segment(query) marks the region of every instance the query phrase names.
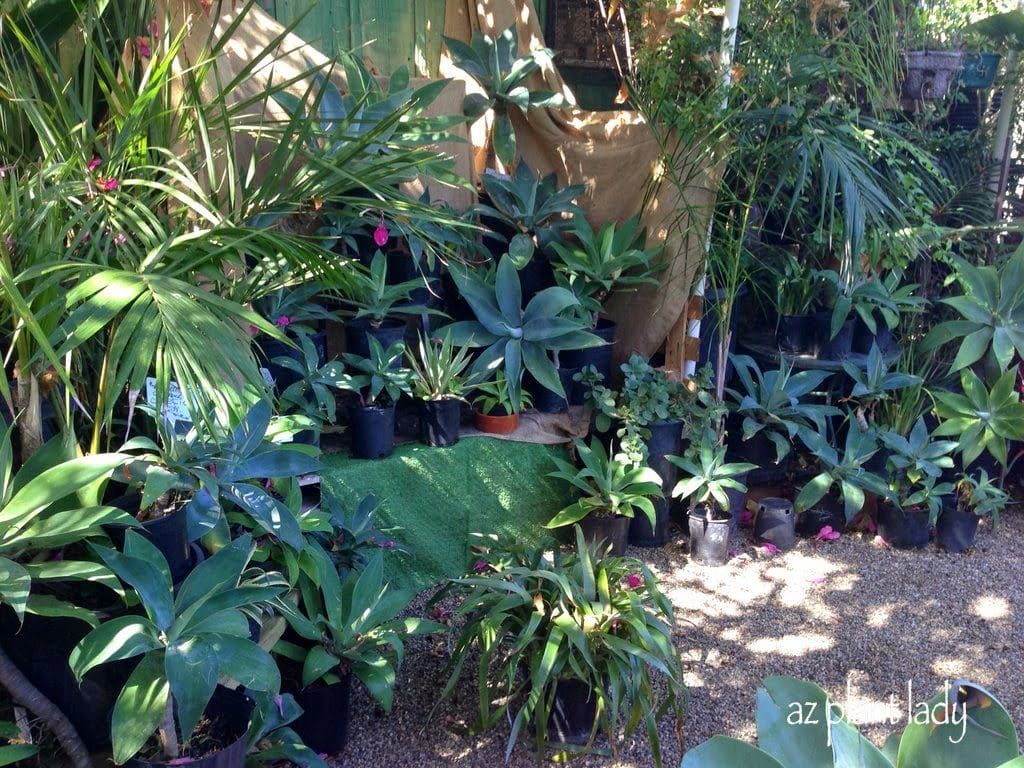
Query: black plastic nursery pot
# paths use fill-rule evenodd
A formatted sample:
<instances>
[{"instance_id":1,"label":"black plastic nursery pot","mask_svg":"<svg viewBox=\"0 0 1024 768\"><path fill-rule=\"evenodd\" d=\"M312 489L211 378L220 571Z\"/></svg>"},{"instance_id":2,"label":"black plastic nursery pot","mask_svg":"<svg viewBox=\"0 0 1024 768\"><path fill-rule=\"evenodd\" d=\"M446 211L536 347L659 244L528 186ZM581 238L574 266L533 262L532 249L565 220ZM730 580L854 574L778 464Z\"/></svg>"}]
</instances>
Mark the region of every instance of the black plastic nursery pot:
<instances>
[{"instance_id":1,"label":"black plastic nursery pot","mask_svg":"<svg viewBox=\"0 0 1024 768\"><path fill-rule=\"evenodd\" d=\"M532 397L535 409L543 413L557 414L566 412L570 404L575 402L575 383L573 378L580 368L569 368L562 366L557 369L559 380L567 396L563 397L540 384L532 376L528 376L525 385Z\"/></svg>"},{"instance_id":2,"label":"black plastic nursery pot","mask_svg":"<svg viewBox=\"0 0 1024 768\"><path fill-rule=\"evenodd\" d=\"M304 361L301 350L276 339L262 337L256 342L261 352L261 363L273 379L275 388L279 394L302 378L299 373L283 366L273 362L274 358L285 357L304 366ZM326 331L320 331L310 336L318 357L318 364L323 365L326 361L326 353L327 335Z\"/></svg>"},{"instance_id":3,"label":"black plastic nursery pot","mask_svg":"<svg viewBox=\"0 0 1024 768\"><path fill-rule=\"evenodd\" d=\"M767 431L763 429L757 432L748 440L743 440L742 417L738 414L731 414L727 421L727 446L730 460L754 464L756 468L748 473L746 482L750 485L775 485L783 480L789 465L789 455L781 463L776 460L777 453L775 445L767 435Z\"/></svg>"},{"instance_id":4,"label":"black plastic nursery pot","mask_svg":"<svg viewBox=\"0 0 1024 768\"><path fill-rule=\"evenodd\" d=\"M449 398L445 399L423 401L420 417L420 424L421 440L428 445L434 447L449 447L458 443L461 415L461 400Z\"/></svg>"},{"instance_id":5,"label":"black plastic nursery pot","mask_svg":"<svg viewBox=\"0 0 1024 768\"><path fill-rule=\"evenodd\" d=\"M753 533L756 538L773 544L782 549L790 549L796 542L795 525L795 517L793 503L787 499L775 497L764 497L760 502L754 520Z\"/></svg>"},{"instance_id":6,"label":"black plastic nursery pot","mask_svg":"<svg viewBox=\"0 0 1024 768\"><path fill-rule=\"evenodd\" d=\"M0 644L12 661L31 683L64 713L90 750L102 750L110 745L110 717L118 692L130 673L114 664L98 666L87 673L81 682L77 682L68 662L72 649L92 629L88 624L77 619L26 614L20 625L12 609L5 605L0 610Z\"/></svg>"},{"instance_id":7,"label":"black plastic nursery pot","mask_svg":"<svg viewBox=\"0 0 1024 768\"><path fill-rule=\"evenodd\" d=\"M597 699L590 685L581 680L563 677L556 685L554 700L548 719L548 741L584 746L589 740L597 714Z\"/></svg>"},{"instance_id":8,"label":"black plastic nursery pot","mask_svg":"<svg viewBox=\"0 0 1024 768\"><path fill-rule=\"evenodd\" d=\"M168 514L158 518L144 522L140 532L147 539L162 553L167 560L173 583L177 583L184 579L195 565L193 555L188 536L188 525L186 506L181 505ZM135 516L140 512L141 495L137 493L130 493L111 500L108 504ZM117 549L122 549L126 528L118 525L106 526L106 531Z\"/></svg>"},{"instance_id":9,"label":"black plastic nursery pot","mask_svg":"<svg viewBox=\"0 0 1024 768\"><path fill-rule=\"evenodd\" d=\"M955 500L945 503L936 523L936 542L939 547L950 553L962 553L974 545L980 517L968 509L960 509Z\"/></svg>"},{"instance_id":10,"label":"black plastic nursery pot","mask_svg":"<svg viewBox=\"0 0 1024 768\"><path fill-rule=\"evenodd\" d=\"M724 565L728 559L728 547L733 515L729 513L715 513L713 505L701 504L691 509L688 517L690 538L690 558L707 565L714 566Z\"/></svg>"},{"instance_id":11,"label":"black plastic nursery pot","mask_svg":"<svg viewBox=\"0 0 1024 768\"><path fill-rule=\"evenodd\" d=\"M344 327L345 343L346 352L364 357L368 357L370 353L369 337L376 338L385 351L396 342L404 342L406 333L406 324L404 320L385 319L379 326L374 326L365 318L347 320ZM392 367L400 367L400 361L396 361Z\"/></svg>"},{"instance_id":12,"label":"black plastic nursery pot","mask_svg":"<svg viewBox=\"0 0 1024 768\"><path fill-rule=\"evenodd\" d=\"M887 542L897 549L921 549L927 546L930 536L929 516L927 510L905 510L879 498L876 515L877 533Z\"/></svg>"},{"instance_id":13,"label":"black plastic nursery pot","mask_svg":"<svg viewBox=\"0 0 1024 768\"><path fill-rule=\"evenodd\" d=\"M726 297L727 291L706 288L703 298L704 309L700 328L699 353L696 369L700 370L710 363L717 372L719 348L719 313L718 306ZM748 292L748 286L744 284L739 286L734 299L734 307L730 317L730 340L727 354L733 354L736 346L739 312L737 308ZM730 382L732 375L732 361L727 359L725 367L726 382Z\"/></svg>"},{"instance_id":14,"label":"black plastic nursery pot","mask_svg":"<svg viewBox=\"0 0 1024 768\"><path fill-rule=\"evenodd\" d=\"M381 459L390 455L394 448L395 422L395 406L383 407L369 407L356 405L350 410L351 452L354 457L365 459Z\"/></svg>"},{"instance_id":15,"label":"black plastic nursery pot","mask_svg":"<svg viewBox=\"0 0 1024 768\"><path fill-rule=\"evenodd\" d=\"M601 549L607 549L608 556L621 556L625 554L630 526L630 518L623 516L600 517L589 515L580 521L580 526L585 538L588 543L601 543Z\"/></svg>"},{"instance_id":16,"label":"black plastic nursery pot","mask_svg":"<svg viewBox=\"0 0 1024 768\"><path fill-rule=\"evenodd\" d=\"M652 422L647 427L651 435L645 442L648 454L647 465L659 474L662 479L663 499L652 499L656 515L656 521L654 527L644 513L637 513L631 521L629 532L629 543L634 546L647 547L657 547L662 546L669 541L670 501L670 493L676 483L678 472L676 465L666 459L667 455L680 455L682 451L682 422L675 420Z\"/></svg>"},{"instance_id":17,"label":"black plastic nursery pot","mask_svg":"<svg viewBox=\"0 0 1024 768\"><path fill-rule=\"evenodd\" d=\"M313 686L294 693L295 699L304 712L291 726L301 738L304 744L317 753L331 755L339 753L347 744L350 713L351 683L351 675L345 674L340 682L328 685Z\"/></svg>"},{"instance_id":18,"label":"black plastic nursery pot","mask_svg":"<svg viewBox=\"0 0 1024 768\"><path fill-rule=\"evenodd\" d=\"M605 341L605 345L579 350L567 350L560 353L560 365L567 369L581 369L587 366L594 366L603 377L606 384L610 381L612 369L612 345L617 327L616 323L606 318L600 318L595 328L590 331Z\"/></svg>"},{"instance_id":19,"label":"black plastic nursery pot","mask_svg":"<svg viewBox=\"0 0 1024 768\"><path fill-rule=\"evenodd\" d=\"M854 320L854 326L851 346L852 352L860 354L868 354L873 346L877 346L880 352L885 352L892 346L893 342L892 332L884 322L876 322L876 331L872 332L858 315Z\"/></svg>"},{"instance_id":20,"label":"black plastic nursery pot","mask_svg":"<svg viewBox=\"0 0 1024 768\"><path fill-rule=\"evenodd\" d=\"M648 548L661 547L669 541L670 503L668 499L651 499L655 513L655 523L653 527L648 517L644 512L638 510L630 522L628 533L628 544Z\"/></svg>"},{"instance_id":21,"label":"black plastic nursery pot","mask_svg":"<svg viewBox=\"0 0 1024 768\"><path fill-rule=\"evenodd\" d=\"M785 353L799 355L817 355L818 344L813 315L782 315L779 319L777 334L777 342L780 349Z\"/></svg>"},{"instance_id":22,"label":"black plastic nursery pot","mask_svg":"<svg viewBox=\"0 0 1024 768\"><path fill-rule=\"evenodd\" d=\"M814 537L827 525L834 531L841 533L845 530L846 521L843 503L837 494L831 493L825 495L813 508L806 510L798 515L796 521L796 533L806 537Z\"/></svg>"},{"instance_id":23,"label":"black plastic nursery pot","mask_svg":"<svg viewBox=\"0 0 1024 768\"><path fill-rule=\"evenodd\" d=\"M835 337L829 338L831 331L831 322L832 312L815 313L815 328L819 331L818 346L818 358L833 360L841 360L847 358L852 352L854 325L854 318L850 316L846 319Z\"/></svg>"},{"instance_id":24,"label":"black plastic nursery pot","mask_svg":"<svg viewBox=\"0 0 1024 768\"><path fill-rule=\"evenodd\" d=\"M206 710L206 715L216 726L215 737L225 746L206 754L193 757L185 755L170 762L156 762L138 758L133 758L125 763L127 768L218 768L245 768L249 727L254 705L253 701L242 692L218 686Z\"/></svg>"}]
</instances>

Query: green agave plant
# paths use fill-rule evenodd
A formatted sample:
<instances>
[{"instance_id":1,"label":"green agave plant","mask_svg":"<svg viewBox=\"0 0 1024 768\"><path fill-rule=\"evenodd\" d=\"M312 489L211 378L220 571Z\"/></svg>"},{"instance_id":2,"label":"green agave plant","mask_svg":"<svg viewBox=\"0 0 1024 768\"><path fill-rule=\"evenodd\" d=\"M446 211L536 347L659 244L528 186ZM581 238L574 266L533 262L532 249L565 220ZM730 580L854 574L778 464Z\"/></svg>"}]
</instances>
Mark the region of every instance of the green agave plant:
<instances>
[{"instance_id":1,"label":"green agave plant","mask_svg":"<svg viewBox=\"0 0 1024 768\"><path fill-rule=\"evenodd\" d=\"M762 371L754 359L744 355L733 355L732 359L736 373L743 387L742 391L730 389L726 391L736 403L736 413L742 415L743 439L747 440L762 431L775 445L777 460L781 461L792 449L793 441L799 433L813 427L820 432L825 432L825 418L841 414L834 406L806 402L808 395L817 390L831 376L830 372L809 370L793 373L793 366L782 360L777 370Z\"/></svg>"},{"instance_id":2,"label":"green agave plant","mask_svg":"<svg viewBox=\"0 0 1024 768\"><path fill-rule=\"evenodd\" d=\"M941 302L951 307L962 317L958 320L949 320L936 325L926 337L926 347L935 349L951 342L960 341L951 368L954 373L980 360L984 362L990 380L996 378L1009 367L1014 356L1024 354L1024 247L1021 247L1000 266L987 265L976 266L958 258L954 258L955 276L963 290L962 295L943 298Z\"/></svg>"},{"instance_id":3,"label":"green agave plant","mask_svg":"<svg viewBox=\"0 0 1024 768\"><path fill-rule=\"evenodd\" d=\"M756 714L758 746L720 734L686 753L680 768L796 768L800 766L819 766L823 768L939 768L969 765L973 768L1024 768L1013 719L999 701L983 688L967 681L955 681L926 702L915 703L912 717L902 733L892 734L881 750L869 741L845 718L841 707L815 684L788 677L767 677L758 689Z\"/></svg>"},{"instance_id":4,"label":"green agave plant","mask_svg":"<svg viewBox=\"0 0 1024 768\"><path fill-rule=\"evenodd\" d=\"M830 491L837 489L843 500L845 517L849 522L863 508L866 490L885 497L889 490L881 479L864 468L864 464L877 453L879 446L875 433L864 429L855 421L851 420L842 452L833 447L823 432L804 431L800 437L814 455L820 466L820 472L804 485L795 500L796 513L800 513L812 508Z\"/></svg>"},{"instance_id":5,"label":"green agave plant","mask_svg":"<svg viewBox=\"0 0 1024 768\"><path fill-rule=\"evenodd\" d=\"M551 457L559 470L548 474L570 484L580 495L579 499L556 514L544 527L555 528L573 524L589 516L600 517L624 516L632 518L638 510L642 511L654 527L656 514L651 497L662 497L661 478L656 471L648 467L635 465L623 454L609 456L600 440L594 437L589 447L579 439L574 440L575 450L583 466L578 469L572 464L556 456Z\"/></svg>"},{"instance_id":6,"label":"green agave plant","mask_svg":"<svg viewBox=\"0 0 1024 768\"><path fill-rule=\"evenodd\" d=\"M983 452L988 451L1005 470L1008 464L1007 441L1024 439L1024 404L1016 390L1017 370L1013 369L1002 374L990 390L971 369L965 369L960 372L963 394L938 390L932 392L936 404L935 412L941 422L932 434L936 436L957 437L964 467L971 465Z\"/></svg>"},{"instance_id":7,"label":"green agave plant","mask_svg":"<svg viewBox=\"0 0 1024 768\"><path fill-rule=\"evenodd\" d=\"M451 274L460 292L475 313L477 320L456 322L443 328L453 344L485 348L473 365L473 372L489 372L503 365L508 382L510 399L515 410L521 410L523 372L528 370L541 385L560 396L566 397L557 372L547 353L598 346L606 342L586 331L579 320L562 316L565 311L578 306L578 299L565 288L553 287L539 291L523 309L520 277L507 253L499 262L493 288L486 285L473 273L465 269L453 268Z\"/></svg>"},{"instance_id":8,"label":"green agave plant","mask_svg":"<svg viewBox=\"0 0 1024 768\"><path fill-rule=\"evenodd\" d=\"M492 141L496 155L505 167L510 167L516 155L516 136L509 113L510 108L518 108L524 112L533 107L549 106L556 107L565 105L565 97L550 91L529 89L526 84L529 77L544 66L551 66L554 53L546 48L534 49L520 56L518 35L514 23L494 39L478 31L473 34L469 44L444 36L444 41L450 52L454 63L476 81L484 90L484 95L470 94L464 101L463 110L467 117L475 120L492 108L495 113Z\"/></svg>"},{"instance_id":9,"label":"green agave plant","mask_svg":"<svg viewBox=\"0 0 1024 768\"><path fill-rule=\"evenodd\" d=\"M591 314L591 327L595 326L604 302L612 292L645 283L658 284L653 276L663 265L652 266L652 259L660 252L661 246L643 249L643 232L639 227L639 214L632 217L619 227L613 222L605 222L596 234L581 211L576 211L570 232L579 243L553 241L551 246L557 256L552 263L559 281L579 298L582 309Z\"/></svg>"}]
</instances>

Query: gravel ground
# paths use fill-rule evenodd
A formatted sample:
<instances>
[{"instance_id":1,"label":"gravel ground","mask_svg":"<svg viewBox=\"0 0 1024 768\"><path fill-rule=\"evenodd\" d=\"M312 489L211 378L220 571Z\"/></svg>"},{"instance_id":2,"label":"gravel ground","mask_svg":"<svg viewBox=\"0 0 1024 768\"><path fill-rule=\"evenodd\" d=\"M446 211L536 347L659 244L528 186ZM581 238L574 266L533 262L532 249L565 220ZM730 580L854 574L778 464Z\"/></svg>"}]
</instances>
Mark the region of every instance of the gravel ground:
<instances>
[{"instance_id":1,"label":"gravel ground","mask_svg":"<svg viewBox=\"0 0 1024 768\"><path fill-rule=\"evenodd\" d=\"M762 556L745 533L733 545L741 554L719 569L692 564L679 537L658 550L630 549L630 554L644 560L658 574L676 609L677 645L686 665L692 700L683 746L676 743L668 720L661 730L666 766L678 766L681 753L717 733L753 740L756 685L765 675L784 674L813 680L827 690L865 734L879 745L905 722L908 706L925 700L947 679L967 678L987 687L1006 705L1020 730L1024 730L1024 601L1019 592L1024 570L1019 548L1024 532L1024 515L1006 514L999 528L982 521L975 550L962 555L947 555L932 547L920 552L893 551L858 533L830 542L801 541L791 552ZM348 768L463 766L497 768L503 763L507 726L478 737L463 736L458 727L469 719L475 702L472 680L465 678L457 698L438 707L432 719L428 718L444 683L445 645L423 640L410 645L398 682L391 716L374 711L364 690L354 691L350 744L334 764ZM623 743L618 757L586 757L573 764L611 768L654 765L643 737ZM533 753L520 744L508 764L517 768L536 765Z\"/></svg>"}]
</instances>

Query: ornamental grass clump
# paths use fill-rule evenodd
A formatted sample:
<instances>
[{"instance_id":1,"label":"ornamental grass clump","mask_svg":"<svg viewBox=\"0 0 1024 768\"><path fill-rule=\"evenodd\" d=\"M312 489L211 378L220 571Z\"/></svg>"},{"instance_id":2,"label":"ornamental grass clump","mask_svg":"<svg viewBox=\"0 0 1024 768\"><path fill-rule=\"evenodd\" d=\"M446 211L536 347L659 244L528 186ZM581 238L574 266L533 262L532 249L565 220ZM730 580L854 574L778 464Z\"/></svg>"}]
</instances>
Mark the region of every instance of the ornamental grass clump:
<instances>
[{"instance_id":1,"label":"ornamental grass clump","mask_svg":"<svg viewBox=\"0 0 1024 768\"><path fill-rule=\"evenodd\" d=\"M451 581L435 598L435 602L453 593L461 601L456 615L466 620L455 641L442 701L452 696L468 659L475 658L479 700L474 730L486 730L507 717L512 724L505 755L507 761L524 730L530 734L540 760L549 741L550 720L560 693L560 683L576 680L588 687L595 704L595 714L586 743L572 751L590 751L599 735L606 735L613 754L618 752L620 736L629 737L641 723L647 732L655 766L663 765L657 721L670 712L674 717L676 734L679 738L688 698L680 661L672 640L673 612L654 575L641 561L622 557L600 557L575 526L576 551L550 550L490 539L466 576ZM655 677L662 677L663 685L654 686Z\"/></svg>"}]
</instances>

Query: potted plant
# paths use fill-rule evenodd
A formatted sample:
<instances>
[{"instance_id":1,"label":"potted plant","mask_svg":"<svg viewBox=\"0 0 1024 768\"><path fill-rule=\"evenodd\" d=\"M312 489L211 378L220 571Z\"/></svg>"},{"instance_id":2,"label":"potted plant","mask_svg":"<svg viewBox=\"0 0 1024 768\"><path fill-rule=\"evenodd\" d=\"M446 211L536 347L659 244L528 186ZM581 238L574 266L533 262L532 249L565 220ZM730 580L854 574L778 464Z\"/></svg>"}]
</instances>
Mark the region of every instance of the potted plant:
<instances>
[{"instance_id":1,"label":"potted plant","mask_svg":"<svg viewBox=\"0 0 1024 768\"><path fill-rule=\"evenodd\" d=\"M1000 514L1010 501L1010 495L982 468L974 477L963 473L955 485L955 492L951 500L944 504L936 524L936 540L938 545L950 553L960 553L973 546L979 521L982 517L990 516L994 524L998 524Z\"/></svg>"},{"instance_id":2,"label":"potted plant","mask_svg":"<svg viewBox=\"0 0 1024 768\"><path fill-rule=\"evenodd\" d=\"M529 393L524 390L519 393L518 402L514 402L508 378L503 370L498 369L492 381L487 381L476 385L477 394L474 399L474 425L479 431L491 434L510 434L518 428L521 410L529 409L532 405L532 399Z\"/></svg>"},{"instance_id":3,"label":"potted plant","mask_svg":"<svg viewBox=\"0 0 1024 768\"><path fill-rule=\"evenodd\" d=\"M220 540L226 539L226 507L246 515L265 534L273 535L297 552L303 547L300 528L293 514L263 486L272 477L296 477L317 471L319 466L318 451L311 446L275 443L267 437L273 417L270 404L259 400L233 428L222 427L213 418L181 435L168 422L157 422L160 443L141 436L130 439L122 450L131 455L115 478L126 482L130 493L115 500L143 523L143 533L157 546L169 564L173 582L181 581L194 563L190 544L218 529Z\"/></svg>"},{"instance_id":4,"label":"potted plant","mask_svg":"<svg viewBox=\"0 0 1024 768\"><path fill-rule=\"evenodd\" d=\"M486 373L502 365L505 373L511 405L516 412L522 408L523 372L528 371L541 385L564 398L565 394L557 370L548 355L562 350L587 348L604 344L601 339L585 330L579 320L565 317L564 313L578 305L578 300L570 291L559 287L547 288L537 294L522 308L523 297L519 275L507 253L498 262L493 286L485 284L477 274L453 266L451 274L461 293L473 310L477 320L457 322L443 328L453 344L484 348L471 369L475 373Z\"/></svg>"},{"instance_id":5,"label":"potted plant","mask_svg":"<svg viewBox=\"0 0 1024 768\"><path fill-rule=\"evenodd\" d=\"M520 56L518 35L514 23L494 39L479 31L474 32L469 44L453 38L443 37L455 65L472 78L483 90L483 94L474 93L466 96L463 105L463 113L473 122L493 109L494 120L490 135L489 147L504 168L510 168L516 156L516 137L509 111L518 110L523 113L534 107L558 107L567 105L564 96L550 91L532 90L526 85L532 75L546 65L551 66L553 52L546 48L535 48Z\"/></svg>"},{"instance_id":6,"label":"potted plant","mask_svg":"<svg viewBox=\"0 0 1024 768\"><path fill-rule=\"evenodd\" d=\"M659 525L651 499L663 496L661 477L649 467L633 465L624 454L610 455L598 439L593 438L589 447L580 440L574 440L575 449L582 466L578 470L573 464L556 456L551 457L559 469L548 475L568 482L579 495L577 500L557 513L544 527L551 529L578 523L587 541L592 543L607 542L607 552L612 556L625 553L630 521L639 509L646 515L652 528ZM661 523L667 527L667 519Z\"/></svg>"},{"instance_id":7,"label":"potted plant","mask_svg":"<svg viewBox=\"0 0 1024 768\"><path fill-rule=\"evenodd\" d=\"M884 353L893 345L892 335L899 325L902 316L922 311L928 300L916 294L919 286L913 283L904 283L902 273L895 269L883 275L870 274L856 283L849 298L849 305L844 303L838 304L834 311L833 328L836 322L835 313L856 312L852 342L852 351L861 354L867 354L873 346L878 346Z\"/></svg>"},{"instance_id":8,"label":"potted plant","mask_svg":"<svg viewBox=\"0 0 1024 768\"><path fill-rule=\"evenodd\" d=\"M930 527L935 524L945 496L953 492L952 483L939 482L943 469L953 468L953 462L950 455L957 447L957 441L932 440L923 416L906 437L890 431L880 433L881 441L890 451L886 464L888 493L878 500L877 519L878 534L891 545L903 549L918 549L927 546L930 534Z\"/></svg>"},{"instance_id":9,"label":"potted plant","mask_svg":"<svg viewBox=\"0 0 1024 768\"><path fill-rule=\"evenodd\" d=\"M396 343L404 344L406 328L406 323L402 316L414 316L426 314L439 314L436 310L412 303L411 298L412 292L423 285L423 279L415 279L392 285L388 284L387 259L379 249L372 258L368 272L354 272L354 278L345 295L345 301L349 306L353 316L345 322L345 341L347 353L365 358L370 356L370 339L374 338L384 347L390 347Z\"/></svg>"},{"instance_id":10,"label":"potted plant","mask_svg":"<svg viewBox=\"0 0 1024 768\"><path fill-rule=\"evenodd\" d=\"M274 358L281 369L288 372L292 383L278 393L278 414L283 417L301 417L302 422L294 418L290 418L298 428L294 433L294 441L319 446L321 428L324 423L333 424L336 420L336 390L343 374L343 367L341 361L333 360L325 364L312 339L302 335L299 339L300 359L289 356Z\"/></svg>"},{"instance_id":11,"label":"potted plant","mask_svg":"<svg viewBox=\"0 0 1024 768\"><path fill-rule=\"evenodd\" d=\"M1017 389L1018 374L1015 369L1004 372L989 389L969 367L961 371L960 382L962 393L937 389L932 391L935 402L935 413L940 423L933 432L934 436L956 437L962 470L966 470L990 457L997 465L986 468L995 475L998 471L998 482L1003 485L1009 465L1008 442L1024 440L1024 404Z\"/></svg>"},{"instance_id":12,"label":"potted plant","mask_svg":"<svg viewBox=\"0 0 1024 768\"><path fill-rule=\"evenodd\" d=\"M919 376L901 371L891 371L892 365L885 357L877 345L872 345L863 367L848 361L842 363L844 373L853 384L846 399L852 408L851 419L857 421L863 429L873 428L881 419L885 421L897 414L896 400L904 396L903 391L914 387L919 394L924 380ZM894 419L896 431L910 431L899 429L899 423L905 421L906 417ZM910 408L913 416L910 420L911 426L922 413L915 412Z\"/></svg>"},{"instance_id":13,"label":"potted plant","mask_svg":"<svg viewBox=\"0 0 1024 768\"><path fill-rule=\"evenodd\" d=\"M85 686L78 686L66 659L69 649L99 619L83 603L84 586L92 582L117 589L116 577L102 564L76 553L80 544L105 538L103 525L138 526L136 522L122 510L100 503L97 485L127 460L124 454L68 455L68 448L59 438L46 443L15 473L11 426L0 432L0 514L4 521L4 533L0 548L0 684L14 701L30 710L50 731L74 768L91 768L90 749L104 746L104 738L93 731L104 722L106 697L99 683L92 680Z\"/></svg>"},{"instance_id":14,"label":"potted plant","mask_svg":"<svg viewBox=\"0 0 1024 768\"><path fill-rule=\"evenodd\" d=\"M831 445L824 431L805 430L799 435L817 461L817 473L809 477L797 490L795 509L798 517L796 525L798 531L807 536L816 536L825 525L840 533L864 507L866 490L883 497L889 492L883 480L866 467L879 448L875 433L861 428L860 424L854 421L849 426L842 452Z\"/></svg>"},{"instance_id":15,"label":"potted plant","mask_svg":"<svg viewBox=\"0 0 1024 768\"><path fill-rule=\"evenodd\" d=\"M143 537L129 530L122 552L102 547L94 548L103 561L137 596L145 615L130 614L103 622L78 643L70 657L70 665L79 679L97 665L141 656L115 703L111 724L114 763L122 764L133 758L136 766L199 765L215 753L224 768L243 768L252 703L242 695L223 692L215 699L216 680L223 674L249 689L276 692L281 680L273 658L252 639L245 611L275 598L288 587L277 575L261 573L253 580L246 579L246 570L255 547L250 536L240 537L197 566L175 592L166 562L158 550ZM204 732L196 732L202 720Z\"/></svg>"},{"instance_id":16,"label":"potted plant","mask_svg":"<svg viewBox=\"0 0 1024 768\"><path fill-rule=\"evenodd\" d=\"M412 371L399 366L405 351L404 343L397 341L385 350L375 336L369 336L369 357L364 357L350 353L344 353L343 358L347 371L339 381L339 387L357 393L360 401L350 411L352 434L351 449L354 457L370 459L381 459L390 455L394 447L394 434L395 406L402 394L411 394Z\"/></svg>"},{"instance_id":17,"label":"potted plant","mask_svg":"<svg viewBox=\"0 0 1024 768\"><path fill-rule=\"evenodd\" d=\"M655 510L655 525L651 525L646 516L634 516L630 525L629 542L637 546L661 546L666 543L668 535L669 507L668 495L676 483L677 467L665 458L683 451L684 432L700 434L709 413L701 399L706 398L707 386L697 378L685 385L680 379L670 377L666 370L654 368L642 355L634 353L622 366L623 382L619 390L613 390L604 385L602 375L592 367L585 368L576 376L584 389L584 402L591 411L597 432L609 436L613 430L621 450L633 464L650 466L661 478L663 496L652 499Z\"/></svg>"},{"instance_id":18,"label":"potted plant","mask_svg":"<svg viewBox=\"0 0 1024 768\"><path fill-rule=\"evenodd\" d=\"M277 289L253 301L253 310L268 321L286 340L277 339L263 334L255 335L254 341L266 362L266 368L279 394L296 381L296 370L292 367L282 365L282 358L302 364L302 352L294 346L304 338L310 340L316 352L317 367L322 366L326 360L326 331L319 329L323 322L333 319L333 313L313 301L324 292L324 286L316 282L310 282L301 285ZM259 332L254 325L250 330Z\"/></svg>"},{"instance_id":19,"label":"potted plant","mask_svg":"<svg viewBox=\"0 0 1024 768\"><path fill-rule=\"evenodd\" d=\"M404 655L404 642L411 637L443 630L442 624L412 618L397 618L409 602L405 595L396 592L383 582L383 560L380 551L368 558L364 566L349 569L342 579L329 554L317 545L307 550L315 568L315 587L301 589L301 605L295 609L285 602L281 608L292 634L292 638L279 640L272 649L277 656L290 662L286 668L298 679L285 679L304 712L293 725L305 743L316 751L334 754L344 747L347 735L350 684L353 677L365 685L373 699L387 711L391 710L395 673Z\"/></svg>"},{"instance_id":20,"label":"potted plant","mask_svg":"<svg viewBox=\"0 0 1024 768\"><path fill-rule=\"evenodd\" d=\"M465 394L472 389L472 379L467 372L472 360L466 346L457 349L446 335L438 341L428 339L420 335L417 349L408 358L413 375L412 382L412 394L422 400L421 422L421 440L431 446L446 447L453 445L458 441L461 416L461 405L465 400Z\"/></svg>"},{"instance_id":21,"label":"potted plant","mask_svg":"<svg viewBox=\"0 0 1024 768\"><path fill-rule=\"evenodd\" d=\"M781 268L776 271L776 308L778 315L778 325L776 336L779 347L783 352L800 355L813 355L817 353L816 338L812 312L819 298L822 286L818 271L804 266L795 252L785 251Z\"/></svg>"},{"instance_id":22,"label":"potted plant","mask_svg":"<svg viewBox=\"0 0 1024 768\"><path fill-rule=\"evenodd\" d=\"M753 359L744 355L732 356L734 369L743 389L727 389L727 394L733 401L733 412L737 418L742 418L742 440L731 438L729 447L734 455L762 469L781 464L793 449L793 442L804 431L814 428L822 434L825 430L826 419L839 415L840 411L834 406L806 402L808 396L819 390L832 374L828 371L806 370L794 374L792 364L780 359L779 369L763 372ZM739 436L739 430L729 429L728 437Z\"/></svg>"},{"instance_id":23,"label":"potted plant","mask_svg":"<svg viewBox=\"0 0 1024 768\"><path fill-rule=\"evenodd\" d=\"M693 500L689 512L690 556L709 565L723 565L728 557L728 542L734 510L729 491L743 495L747 488L739 478L757 467L749 463L726 463L725 452L717 443L713 431L708 431L696 447L692 446L687 456L669 456L668 460L674 464L685 474L672 491L672 497Z\"/></svg>"},{"instance_id":24,"label":"potted plant","mask_svg":"<svg viewBox=\"0 0 1024 768\"><path fill-rule=\"evenodd\" d=\"M640 228L638 214L632 217L620 227L608 221L595 233L582 212L577 210L574 215L572 229L568 232L577 242L552 242L551 247L556 255L552 262L557 283L573 292L579 301L576 311L586 316L590 329L610 345L614 338L615 322L599 317L605 301L613 292L625 290L637 285L658 282L651 276L665 265L651 265L661 246L644 249L645 234ZM567 352L562 361L566 367L579 369L592 364L607 380L611 373L611 347L604 346L585 350Z\"/></svg>"},{"instance_id":25,"label":"potted plant","mask_svg":"<svg viewBox=\"0 0 1024 768\"><path fill-rule=\"evenodd\" d=\"M962 290L962 294L940 299L940 303L952 308L961 317L941 322L932 328L925 339L924 348L926 352L934 352L948 343L958 342L956 354L951 365L951 371L955 373L980 361L984 366L986 381L995 381L1009 368L1015 356L1024 356L1024 335L1019 331L1024 318L1024 248L1018 248L1016 252L1000 265L974 265L953 256L954 275Z\"/></svg>"},{"instance_id":26,"label":"potted plant","mask_svg":"<svg viewBox=\"0 0 1024 768\"><path fill-rule=\"evenodd\" d=\"M576 552L526 547L518 543L488 541L467 576L452 581L435 600L453 593L460 599L457 615L466 619L457 636L449 666L450 676L438 703L451 697L468 661L476 662L480 701L475 729L482 730L508 718L512 726L505 755L509 756L523 733L529 731L539 757L546 745L588 751L599 733L606 735L614 755L618 750L620 733L628 738L640 724L649 736L654 766L662 766L658 722L659 715L670 712L680 728L688 699L679 658L672 641L673 613L653 574L637 559L599 556L576 525ZM657 676L664 685L654 685Z\"/></svg>"}]
</instances>

